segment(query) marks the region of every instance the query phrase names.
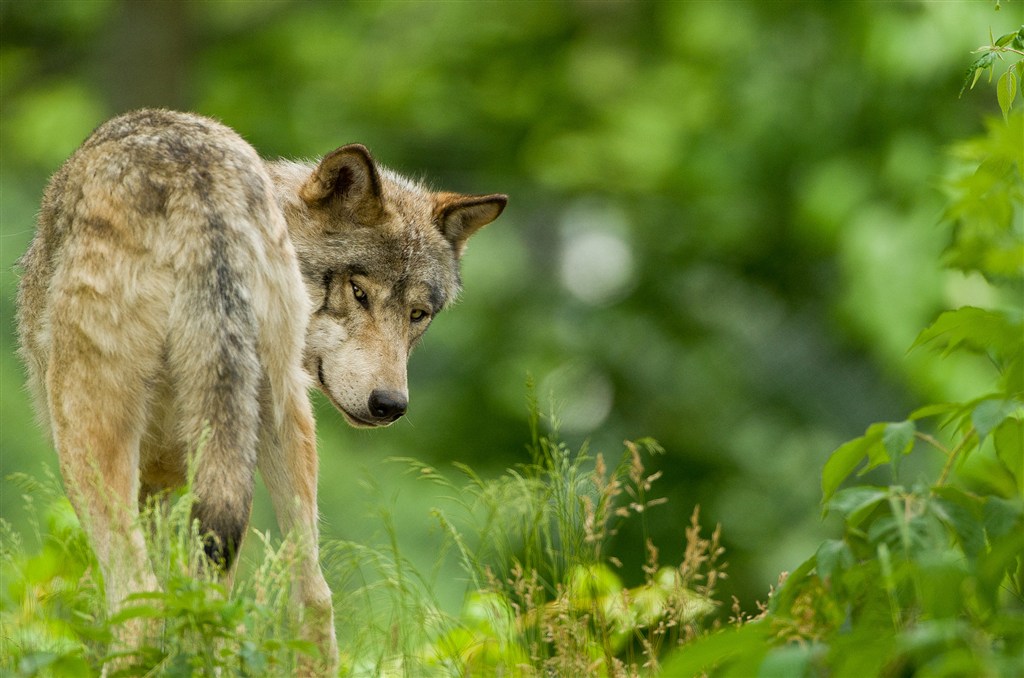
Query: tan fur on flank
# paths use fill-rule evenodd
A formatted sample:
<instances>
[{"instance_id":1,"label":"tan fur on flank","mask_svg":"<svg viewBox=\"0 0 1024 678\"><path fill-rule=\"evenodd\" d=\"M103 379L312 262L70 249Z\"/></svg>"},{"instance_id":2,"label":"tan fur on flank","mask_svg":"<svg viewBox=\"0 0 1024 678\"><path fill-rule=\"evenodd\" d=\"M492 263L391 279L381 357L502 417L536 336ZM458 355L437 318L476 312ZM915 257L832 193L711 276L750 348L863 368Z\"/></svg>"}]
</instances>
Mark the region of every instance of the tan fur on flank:
<instances>
[{"instance_id":1,"label":"tan fur on flank","mask_svg":"<svg viewBox=\"0 0 1024 678\"><path fill-rule=\"evenodd\" d=\"M157 587L137 522L138 506L149 494L185 483L189 457L197 452L195 514L205 535L208 556L223 566L227 580L248 523L256 468L265 479L282 531L296 535L305 555L293 589L307 636L321 648L321 661L303 668L306 673L336 673L337 655L331 597L318 563L316 440L308 389L316 385L354 426L386 426L404 413L408 403L406 365L409 353L432 319L459 291L458 260L470 235L502 213L507 197L437 194L375 165L367 149L358 145L340 147L315 164L261 160L251 146L219 122L191 114L145 109L116 118L99 127L52 178L45 193L34 241L22 259L18 301L19 338L37 411L51 433L70 498L86 528L102 568L112 611L128 594Z\"/></svg>"}]
</instances>

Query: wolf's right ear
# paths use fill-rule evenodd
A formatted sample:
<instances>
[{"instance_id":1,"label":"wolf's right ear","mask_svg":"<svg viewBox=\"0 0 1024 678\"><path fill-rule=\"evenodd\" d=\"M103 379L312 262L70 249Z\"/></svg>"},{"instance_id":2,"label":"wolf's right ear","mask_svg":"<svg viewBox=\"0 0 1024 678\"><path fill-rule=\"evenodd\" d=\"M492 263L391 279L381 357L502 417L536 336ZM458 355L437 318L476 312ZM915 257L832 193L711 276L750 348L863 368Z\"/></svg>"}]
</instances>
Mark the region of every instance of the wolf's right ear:
<instances>
[{"instance_id":1,"label":"wolf's right ear","mask_svg":"<svg viewBox=\"0 0 1024 678\"><path fill-rule=\"evenodd\" d=\"M435 195L434 219L443 236L450 243L457 258L461 258L467 239L481 228L495 220L503 211L509 198L502 194L474 196L443 192Z\"/></svg>"},{"instance_id":2,"label":"wolf's right ear","mask_svg":"<svg viewBox=\"0 0 1024 678\"><path fill-rule=\"evenodd\" d=\"M299 191L300 198L311 207L341 206L362 222L372 222L380 218L384 211L381 193L381 182L374 162L367 148L360 144L348 144L327 154L313 171Z\"/></svg>"}]
</instances>

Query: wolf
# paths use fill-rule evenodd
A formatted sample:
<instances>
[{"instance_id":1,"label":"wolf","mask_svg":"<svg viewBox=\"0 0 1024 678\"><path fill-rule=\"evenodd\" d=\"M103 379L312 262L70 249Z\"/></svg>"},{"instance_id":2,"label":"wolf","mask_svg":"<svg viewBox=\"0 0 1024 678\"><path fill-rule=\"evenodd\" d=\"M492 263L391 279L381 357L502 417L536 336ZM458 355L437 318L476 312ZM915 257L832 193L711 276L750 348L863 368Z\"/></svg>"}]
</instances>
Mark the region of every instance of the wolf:
<instances>
[{"instance_id":1,"label":"wolf","mask_svg":"<svg viewBox=\"0 0 1024 678\"><path fill-rule=\"evenodd\" d=\"M20 349L36 408L57 450L62 478L100 563L110 609L116 610L130 593L158 588L136 516L149 495L182 485L193 473L194 508L208 559L218 565L228 583L249 521L256 469L265 480L282 533L294 535L302 555L291 593L306 637L319 645L320 659L303 670L312 674L336 671L337 654L331 594L318 562L317 453L309 390L318 388L353 427L380 427L396 422L408 409L407 359L433 319L455 298L460 288L459 264L469 237L502 213L508 196L435 192L378 165L362 144L343 145L314 162L264 159L234 131L216 120L194 114L152 109L126 113L99 126L53 176L44 192L36 232L20 263L17 318Z\"/></svg>"}]
</instances>

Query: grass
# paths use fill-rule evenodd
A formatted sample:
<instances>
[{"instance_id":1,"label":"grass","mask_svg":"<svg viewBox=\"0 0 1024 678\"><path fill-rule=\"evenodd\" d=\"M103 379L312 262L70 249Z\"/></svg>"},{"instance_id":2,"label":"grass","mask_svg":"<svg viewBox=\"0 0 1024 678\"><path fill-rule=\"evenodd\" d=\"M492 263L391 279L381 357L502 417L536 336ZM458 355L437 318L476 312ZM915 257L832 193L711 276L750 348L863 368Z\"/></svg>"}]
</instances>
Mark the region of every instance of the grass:
<instances>
[{"instance_id":1,"label":"grass","mask_svg":"<svg viewBox=\"0 0 1024 678\"><path fill-rule=\"evenodd\" d=\"M661 451L654 441L628 442L616 465L582 450L575 453L540 429L540 416L532 415L530 461L494 479L483 478L458 463L454 479L413 459L392 460L411 473L445 488L445 504L431 511L439 526L437 562L432 572L420 572L403 556L399 532L386 509L379 512L387 539L381 546L328 540L322 547L325 570L334 590L343 676L654 676L666 651L702 634L717 607L715 585L725 574L719 530L704 536L696 508L686 531L686 555L679 566L662 565L657 547L648 540L640 587L623 586L620 562L607 550L609 539L625 519L645 521L648 508L662 502L651 493L659 474L647 474L644 459ZM288 588L295 555L288 539L278 543L255 531L232 592L222 587L203 556L201 536L190 522L191 496L187 491L149 503L141 518L162 590L132 596L124 610L108 616L97 564L75 515L55 480L16 475L10 478L21 490L31 514L42 518L31 526L30 540L0 522L0 673L22 676L94 676L107 664L109 675L186 676L194 675L291 676L299 657L315 650L300 640L289 606ZM467 587L462 609L454 612L440 605L432 584L440 576L461 578ZM122 625L142 622L150 631L141 646L113 655L110 642Z\"/></svg>"},{"instance_id":2,"label":"grass","mask_svg":"<svg viewBox=\"0 0 1024 678\"><path fill-rule=\"evenodd\" d=\"M191 496L188 492L148 503L141 517L161 590L132 595L123 609L112 615L107 614L102 577L77 518L53 477L42 481L20 474L8 478L20 487L31 515L40 515L33 505L41 502L44 525L34 521L31 536L41 545L31 553L24 538L4 522L0 534L0 628L0 671L16 675L84 676L97 674L106 663L118 667L107 675L185 676L190 675L289 675L299 653L312 650L297 639L297 632L287 612L288 577L295 559L289 541L274 546L265 535L254 532L260 559L229 593L220 583L203 554L203 542L194 524L190 524ZM114 653L110 642L126 624L143 623L149 632L138 647Z\"/></svg>"}]
</instances>

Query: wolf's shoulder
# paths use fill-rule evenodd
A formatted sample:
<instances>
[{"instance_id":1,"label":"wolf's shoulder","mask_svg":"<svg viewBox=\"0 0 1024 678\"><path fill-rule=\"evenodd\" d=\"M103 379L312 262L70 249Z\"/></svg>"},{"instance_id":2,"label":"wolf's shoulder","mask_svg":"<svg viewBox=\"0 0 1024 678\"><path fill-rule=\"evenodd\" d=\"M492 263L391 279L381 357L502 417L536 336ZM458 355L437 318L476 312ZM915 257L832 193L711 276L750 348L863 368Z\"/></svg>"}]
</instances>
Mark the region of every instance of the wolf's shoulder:
<instances>
[{"instance_id":1,"label":"wolf's shoulder","mask_svg":"<svg viewBox=\"0 0 1024 678\"><path fill-rule=\"evenodd\" d=\"M211 118L195 114L156 109L144 109L117 116L100 125L53 175L44 192L35 239L59 247L68 233L79 232L85 239L101 234L142 250L163 242L180 242L206 234L219 224L233 224L236 232L242 227L262 234L265 242L280 241L285 228L274 199L272 180L256 150L232 129ZM102 224L106 228L92 228L88 225Z\"/></svg>"},{"instance_id":2,"label":"wolf's shoulder","mask_svg":"<svg viewBox=\"0 0 1024 678\"><path fill-rule=\"evenodd\" d=\"M106 121L96 128L83 144L85 148L113 143L143 140L148 138L163 139L177 138L185 142L190 140L209 143L218 141L231 143L244 142L238 133L216 119L194 113L160 109L139 109L122 114Z\"/></svg>"},{"instance_id":3,"label":"wolf's shoulder","mask_svg":"<svg viewBox=\"0 0 1024 678\"><path fill-rule=\"evenodd\" d=\"M43 216L81 212L84 206L106 213L119 210L143 216L168 216L175 206L199 209L205 203L228 216L228 212L260 216L271 207L271 180L257 151L235 131L215 119L196 114L160 109L141 109L117 116L100 125L68 159L52 178L44 195Z\"/></svg>"},{"instance_id":4,"label":"wolf's shoulder","mask_svg":"<svg viewBox=\"0 0 1024 678\"><path fill-rule=\"evenodd\" d=\"M192 167L213 166L235 167L261 163L258 154L237 132L215 119L197 114L160 109L141 109L120 115L101 124L83 143L75 155L80 159L106 158L118 163L128 162L149 165L154 167L187 165Z\"/></svg>"}]
</instances>

